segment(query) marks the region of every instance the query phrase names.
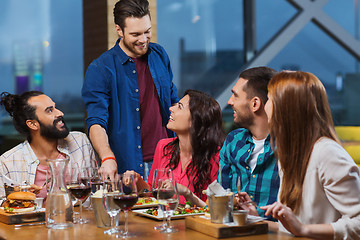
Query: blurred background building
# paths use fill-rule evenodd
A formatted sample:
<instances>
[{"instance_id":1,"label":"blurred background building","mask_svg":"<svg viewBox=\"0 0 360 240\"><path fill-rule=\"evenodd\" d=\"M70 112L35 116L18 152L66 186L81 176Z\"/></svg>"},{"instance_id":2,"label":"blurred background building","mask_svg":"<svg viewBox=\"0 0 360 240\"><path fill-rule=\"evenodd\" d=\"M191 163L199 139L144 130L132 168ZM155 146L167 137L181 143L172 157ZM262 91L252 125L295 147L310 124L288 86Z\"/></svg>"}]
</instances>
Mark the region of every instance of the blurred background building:
<instances>
[{"instance_id":1,"label":"blurred background building","mask_svg":"<svg viewBox=\"0 0 360 240\"><path fill-rule=\"evenodd\" d=\"M232 126L232 111L225 105L231 94L230 90L241 71L249 67L266 65L280 71L284 69L313 72L323 83L327 90L335 124L356 126L360 125L360 76L359 7L358 0L219 0L150 0L153 26L153 40L164 46L170 57L174 76L174 81L178 88L180 98L186 89L193 88L208 92L217 99L223 108L224 123L228 132ZM65 115L65 119L72 130L84 131L85 110L81 97L81 88L87 66L95 58L115 44L116 38L111 10L116 0L64 0L60 1L44 0L1 0L0 5L0 31L3 35L0 39L0 92L20 93L26 90L41 90L52 98ZM0 154L7 150L23 139L15 130L6 111L0 107Z\"/></svg>"}]
</instances>

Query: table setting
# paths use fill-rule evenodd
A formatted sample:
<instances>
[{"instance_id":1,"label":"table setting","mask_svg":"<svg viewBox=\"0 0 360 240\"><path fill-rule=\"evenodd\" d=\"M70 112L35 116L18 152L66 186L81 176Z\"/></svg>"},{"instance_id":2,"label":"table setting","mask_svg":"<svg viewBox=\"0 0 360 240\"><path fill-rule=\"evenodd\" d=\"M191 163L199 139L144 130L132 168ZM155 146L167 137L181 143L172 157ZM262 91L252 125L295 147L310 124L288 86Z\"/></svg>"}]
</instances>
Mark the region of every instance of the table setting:
<instances>
[{"instance_id":1,"label":"table setting","mask_svg":"<svg viewBox=\"0 0 360 240\"><path fill-rule=\"evenodd\" d=\"M264 239L259 236L268 235L283 239L292 239L292 236L269 231L266 223L262 219L245 216L239 212L233 211L233 194L225 191L216 195L215 190L219 186L214 184L213 188L208 189L209 207L201 207L191 206L188 202L184 205L179 205L179 195L177 191L176 182L169 169L159 169L154 172L153 184L151 191L137 190L133 176L117 175L113 181L105 181L92 192L91 176L86 169L79 166L71 166L65 170L65 162L53 163L53 178L51 182L52 187L62 191L61 193L52 191L50 186L45 207L41 206L43 199L34 199L37 205L33 211L22 213L7 213L8 215L17 217L17 221L6 221L0 213L0 226L5 232L5 238L0 233L0 239L11 239L15 238L29 239L35 237L51 239L60 237L72 239L92 239L96 238L105 239L123 238L148 239L158 236L161 240L166 235L172 235L177 239L192 239L197 238L208 239L230 237L243 237L240 239ZM64 210L61 216L53 213L60 209ZM79 216L75 218L77 214L73 212L80 212ZM58 171L63 171L63 177ZM70 177L71 181L64 181ZM26 191L25 187L20 191ZM159 221L164 222L159 225ZM51 202L56 203L57 207Z\"/></svg>"}]
</instances>

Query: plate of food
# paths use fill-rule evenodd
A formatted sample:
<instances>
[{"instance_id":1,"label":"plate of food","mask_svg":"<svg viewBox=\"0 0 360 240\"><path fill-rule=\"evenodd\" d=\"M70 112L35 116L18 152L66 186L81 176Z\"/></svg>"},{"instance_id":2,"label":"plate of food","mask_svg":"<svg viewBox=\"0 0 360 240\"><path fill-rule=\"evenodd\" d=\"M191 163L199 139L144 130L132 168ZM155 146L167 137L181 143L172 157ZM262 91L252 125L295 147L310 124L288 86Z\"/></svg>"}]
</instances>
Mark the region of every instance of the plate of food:
<instances>
[{"instance_id":1,"label":"plate of food","mask_svg":"<svg viewBox=\"0 0 360 240\"><path fill-rule=\"evenodd\" d=\"M187 217L185 216L203 215L209 210L206 208L199 207L195 206L191 207L189 204L185 204L185 206L180 206L175 210L173 215L170 219L179 219ZM153 207L146 210L143 209L133 210L133 212L139 215L151 218L157 220L161 220L163 219L163 215L162 211L158 211L158 207Z\"/></svg>"},{"instance_id":2,"label":"plate of food","mask_svg":"<svg viewBox=\"0 0 360 240\"><path fill-rule=\"evenodd\" d=\"M147 208L156 207L158 204L156 199L152 197L140 197L137 202L136 205L133 206L132 209L138 209Z\"/></svg>"}]
</instances>

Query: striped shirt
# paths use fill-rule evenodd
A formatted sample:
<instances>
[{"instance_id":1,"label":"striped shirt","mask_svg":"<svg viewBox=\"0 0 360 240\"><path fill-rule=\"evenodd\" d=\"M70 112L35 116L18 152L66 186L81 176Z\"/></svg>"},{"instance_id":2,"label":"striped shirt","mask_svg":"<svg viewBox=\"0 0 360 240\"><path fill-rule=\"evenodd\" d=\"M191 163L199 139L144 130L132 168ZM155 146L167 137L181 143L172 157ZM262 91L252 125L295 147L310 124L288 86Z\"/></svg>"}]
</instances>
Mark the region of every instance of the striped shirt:
<instances>
[{"instance_id":1,"label":"striped shirt","mask_svg":"<svg viewBox=\"0 0 360 240\"><path fill-rule=\"evenodd\" d=\"M255 146L252 136L249 130L243 128L239 128L229 133L220 152L219 161L220 167L218 177L218 181L225 189L230 188L232 192L237 193L237 179L240 175L241 183L241 192L247 192L251 199L260 206L263 206L271 204L276 201L279 187L280 179L278 173L278 165L270 145L270 135L265 139L264 146L264 152L259 154L256 165L253 171L249 165L250 156ZM260 216L264 217L264 210L257 209Z\"/></svg>"},{"instance_id":2,"label":"striped shirt","mask_svg":"<svg viewBox=\"0 0 360 240\"><path fill-rule=\"evenodd\" d=\"M28 141L26 140L3 154L0 157L0 196L5 196L4 183L10 181L19 184L26 182L33 185L35 181L36 169L40 162L33 151ZM58 140L58 145L57 149L62 153L69 157L71 163L81 163L83 159L86 165L90 165L90 160L95 158L95 154L91 144L85 133L77 132L70 132L66 138Z\"/></svg>"}]
</instances>

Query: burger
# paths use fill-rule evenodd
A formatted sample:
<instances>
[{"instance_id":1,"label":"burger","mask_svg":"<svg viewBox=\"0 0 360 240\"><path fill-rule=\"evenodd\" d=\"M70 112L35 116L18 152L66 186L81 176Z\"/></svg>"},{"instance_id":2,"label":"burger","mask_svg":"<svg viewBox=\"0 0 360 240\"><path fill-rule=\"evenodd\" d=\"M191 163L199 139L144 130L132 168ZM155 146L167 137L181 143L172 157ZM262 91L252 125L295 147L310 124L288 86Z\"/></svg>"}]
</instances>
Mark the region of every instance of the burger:
<instances>
[{"instance_id":1,"label":"burger","mask_svg":"<svg viewBox=\"0 0 360 240\"><path fill-rule=\"evenodd\" d=\"M14 213L18 213L29 212L35 210L36 204L34 201L36 199L36 195L34 193L28 192L18 191L20 192L14 192L10 194L7 196L7 200L2 204L2 207L4 207L5 212Z\"/></svg>"}]
</instances>

